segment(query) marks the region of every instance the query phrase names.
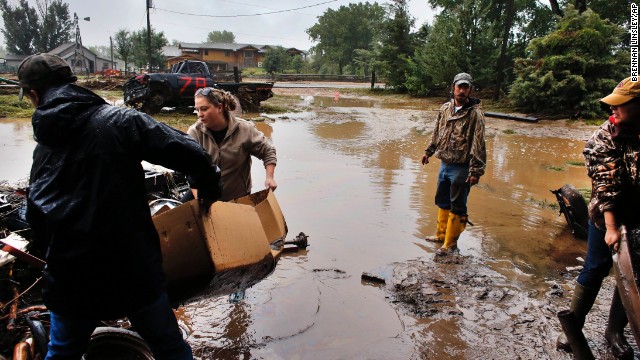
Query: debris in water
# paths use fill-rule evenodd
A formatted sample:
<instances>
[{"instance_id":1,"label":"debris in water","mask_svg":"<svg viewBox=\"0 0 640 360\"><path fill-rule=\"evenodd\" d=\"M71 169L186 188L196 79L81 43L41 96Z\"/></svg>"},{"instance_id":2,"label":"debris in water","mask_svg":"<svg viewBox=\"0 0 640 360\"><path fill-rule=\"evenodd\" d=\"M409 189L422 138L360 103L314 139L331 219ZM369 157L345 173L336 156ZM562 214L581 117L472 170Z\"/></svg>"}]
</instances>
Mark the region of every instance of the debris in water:
<instances>
[{"instance_id":1,"label":"debris in water","mask_svg":"<svg viewBox=\"0 0 640 360\"><path fill-rule=\"evenodd\" d=\"M363 272L361 276L361 279L366 281L370 281L376 283L385 284L386 282L384 278L371 274L372 273Z\"/></svg>"}]
</instances>

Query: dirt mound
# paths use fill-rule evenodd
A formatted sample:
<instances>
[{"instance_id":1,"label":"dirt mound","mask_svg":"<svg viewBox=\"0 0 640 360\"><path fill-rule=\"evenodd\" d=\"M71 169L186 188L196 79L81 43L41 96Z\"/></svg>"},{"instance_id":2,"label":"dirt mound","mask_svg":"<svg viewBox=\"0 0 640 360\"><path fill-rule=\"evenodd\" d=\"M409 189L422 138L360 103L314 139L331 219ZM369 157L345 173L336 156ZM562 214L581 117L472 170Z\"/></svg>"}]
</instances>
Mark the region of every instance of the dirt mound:
<instances>
[{"instance_id":1,"label":"dirt mound","mask_svg":"<svg viewBox=\"0 0 640 360\"><path fill-rule=\"evenodd\" d=\"M122 90L123 85L126 80L127 79L115 77L103 77L92 77L87 79L79 80L77 84L92 90L103 90L107 91L114 90Z\"/></svg>"}]
</instances>

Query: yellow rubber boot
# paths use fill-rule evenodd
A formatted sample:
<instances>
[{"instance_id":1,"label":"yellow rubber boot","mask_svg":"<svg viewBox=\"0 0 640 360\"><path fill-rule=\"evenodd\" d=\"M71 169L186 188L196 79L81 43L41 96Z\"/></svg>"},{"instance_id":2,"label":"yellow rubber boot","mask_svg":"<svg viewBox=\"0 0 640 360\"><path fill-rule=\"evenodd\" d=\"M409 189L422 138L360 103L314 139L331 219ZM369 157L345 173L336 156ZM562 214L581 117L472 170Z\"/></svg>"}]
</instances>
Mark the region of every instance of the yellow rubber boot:
<instances>
[{"instance_id":1,"label":"yellow rubber boot","mask_svg":"<svg viewBox=\"0 0 640 360\"><path fill-rule=\"evenodd\" d=\"M438 242L444 242L447 229L448 220L450 212L450 210L439 208L438 212L437 223L436 236L428 236L425 238L427 241Z\"/></svg>"},{"instance_id":2,"label":"yellow rubber boot","mask_svg":"<svg viewBox=\"0 0 640 360\"><path fill-rule=\"evenodd\" d=\"M457 249L457 242L460 235L464 230L466 226L468 217L467 214L463 216L451 213L449 215L446 233L444 243L443 245L437 252L438 255L445 255Z\"/></svg>"}]
</instances>

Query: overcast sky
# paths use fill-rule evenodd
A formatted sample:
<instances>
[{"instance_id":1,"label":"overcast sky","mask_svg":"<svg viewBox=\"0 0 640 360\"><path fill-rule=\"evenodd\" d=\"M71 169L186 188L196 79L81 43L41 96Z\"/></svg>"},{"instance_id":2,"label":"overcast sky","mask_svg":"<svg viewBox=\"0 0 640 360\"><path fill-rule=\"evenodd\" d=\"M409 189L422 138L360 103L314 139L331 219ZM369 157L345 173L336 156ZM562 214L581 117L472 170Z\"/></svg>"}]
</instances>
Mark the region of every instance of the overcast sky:
<instances>
[{"instance_id":1,"label":"overcast sky","mask_svg":"<svg viewBox=\"0 0 640 360\"><path fill-rule=\"evenodd\" d=\"M270 1L258 0L153 0L154 9L151 10L151 24L155 31L162 31L170 42L175 39L183 42L200 43L205 41L209 32L226 30L233 32L237 43L244 43L266 45L279 45L307 50L313 45L305 31L316 23L318 17L330 8L336 10L341 6L356 2L355 0L275 0ZM71 18L76 12L80 20L80 31L83 45L90 46L109 45L109 36L113 36L120 29L136 31L146 27L146 0L113 0L105 1L83 0L63 0L69 7ZM409 9L412 16L416 18L416 26L432 21L434 13L429 7L426 0L409 0ZM28 0L30 6L36 7L36 0ZM8 0L11 5L16 6L19 0ZM390 2L387 0L377 0L380 5ZM81 20L86 17L91 17L89 22ZM264 14L253 16L237 16L238 15Z\"/></svg>"}]
</instances>

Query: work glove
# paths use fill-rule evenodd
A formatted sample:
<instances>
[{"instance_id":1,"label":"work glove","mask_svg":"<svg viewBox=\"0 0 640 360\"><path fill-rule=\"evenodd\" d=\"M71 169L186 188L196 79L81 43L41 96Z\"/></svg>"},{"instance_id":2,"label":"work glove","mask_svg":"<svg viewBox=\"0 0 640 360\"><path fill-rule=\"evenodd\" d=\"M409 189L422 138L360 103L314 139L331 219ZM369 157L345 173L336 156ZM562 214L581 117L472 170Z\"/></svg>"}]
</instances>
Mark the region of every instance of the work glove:
<instances>
[{"instance_id":1,"label":"work glove","mask_svg":"<svg viewBox=\"0 0 640 360\"><path fill-rule=\"evenodd\" d=\"M208 213L209 209L214 202L219 200L222 194L223 184L220 171L218 167L214 166L216 174L215 175L215 180L199 187L197 193L199 204L201 209L205 214Z\"/></svg>"}]
</instances>

